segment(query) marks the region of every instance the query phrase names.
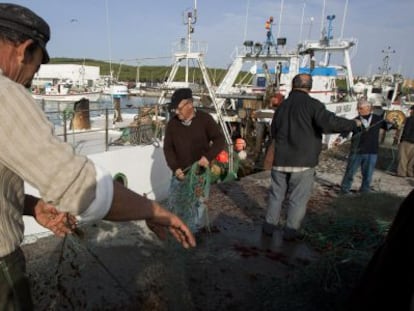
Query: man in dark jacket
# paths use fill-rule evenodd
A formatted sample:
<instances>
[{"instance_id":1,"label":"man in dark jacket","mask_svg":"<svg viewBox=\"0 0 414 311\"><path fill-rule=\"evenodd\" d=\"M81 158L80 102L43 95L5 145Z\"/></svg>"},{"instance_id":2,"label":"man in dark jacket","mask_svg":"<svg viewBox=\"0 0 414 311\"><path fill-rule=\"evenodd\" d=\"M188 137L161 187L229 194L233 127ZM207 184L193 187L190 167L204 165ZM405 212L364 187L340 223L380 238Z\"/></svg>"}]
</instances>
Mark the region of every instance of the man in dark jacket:
<instances>
[{"instance_id":1,"label":"man in dark jacket","mask_svg":"<svg viewBox=\"0 0 414 311\"><path fill-rule=\"evenodd\" d=\"M270 236L279 224L282 203L286 198L288 209L286 225L283 236L285 240L292 240L298 237L298 230L305 215L307 205L313 186L315 170L322 147L322 133L335 133L354 130L361 122L338 117L326 109L324 104L308 95L312 87L312 77L307 74L300 74L295 76L292 82L292 90L287 98L278 108L273 116L271 134L274 141L275 150L271 175L272 182L269 194L268 207L262 232Z\"/></svg>"},{"instance_id":2,"label":"man in dark jacket","mask_svg":"<svg viewBox=\"0 0 414 311\"><path fill-rule=\"evenodd\" d=\"M360 188L360 192L369 192L373 174L377 160L378 154L380 136L380 132L384 133L384 132L392 127L392 124L383 119L382 117L372 113L372 104L363 98L358 101L357 107L358 113L356 119L361 121L362 125L352 131L352 135L351 146L346 169L341 185L341 191L344 195L350 192L354 176L359 167L361 168L362 180ZM342 139L348 136L350 132L344 132L338 138L338 140Z\"/></svg>"},{"instance_id":3,"label":"man in dark jacket","mask_svg":"<svg viewBox=\"0 0 414 311\"><path fill-rule=\"evenodd\" d=\"M204 197L199 196L197 202L193 202L192 206L183 206L188 204L182 201L188 202L182 196L189 196L188 189L185 178L185 173L195 162L201 167L207 167L210 163L225 147L225 139L220 127L210 114L197 110L193 106L192 90L188 88L182 88L175 91L172 96L169 108L173 115L166 128L164 143L164 152L167 163L173 173L173 177L171 182L169 200L169 207L187 220L189 225L193 232L197 232L198 230L206 225L206 211Z\"/></svg>"}]
</instances>

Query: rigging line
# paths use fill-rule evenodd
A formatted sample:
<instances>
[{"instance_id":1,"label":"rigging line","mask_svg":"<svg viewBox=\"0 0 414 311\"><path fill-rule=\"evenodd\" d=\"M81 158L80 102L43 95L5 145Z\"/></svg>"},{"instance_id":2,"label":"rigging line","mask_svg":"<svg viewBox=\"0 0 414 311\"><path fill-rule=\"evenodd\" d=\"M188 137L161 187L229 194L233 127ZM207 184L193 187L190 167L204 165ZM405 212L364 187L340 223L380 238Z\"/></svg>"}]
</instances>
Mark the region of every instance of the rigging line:
<instances>
[{"instance_id":1,"label":"rigging line","mask_svg":"<svg viewBox=\"0 0 414 311\"><path fill-rule=\"evenodd\" d=\"M108 0L105 1L106 17L107 26L108 44L109 59L110 75L112 75L112 58L111 41L110 29L109 20L109 9Z\"/></svg>"},{"instance_id":2,"label":"rigging line","mask_svg":"<svg viewBox=\"0 0 414 311\"><path fill-rule=\"evenodd\" d=\"M303 28L304 19L306 4L306 0L303 3L302 14L300 28L300 36L299 40L300 44L302 42Z\"/></svg>"},{"instance_id":3,"label":"rigging line","mask_svg":"<svg viewBox=\"0 0 414 311\"><path fill-rule=\"evenodd\" d=\"M370 129L385 121L385 122L390 123L385 120L386 119L382 119L357 133L353 134L350 139L346 139L348 140L344 143L348 142L352 143L353 138L355 142L355 146L354 150L350 150L350 153L355 154L357 153L357 150L360 143L361 135L366 132ZM390 161L390 163L387 168L386 171L391 171L391 167L392 167L396 158L395 159L394 151L395 150L391 149L392 153L392 158Z\"/></svg>"},{"instance_id":4,"label":"rigging line","mask_svg":"<svg viewBox=\"0 0 414 311\"><path fill-rule=\"evenodd\" d=\"M352 135L352 137L359 136L360 136L365 132L366 132L370 129L385 121L385 122L390 123L385 120L386 119L382 119L373 124L363 129L359 132L356 133Z\"/></svg>"},{"instance_id":5,"label":"rigging line","mask_svg":"<svg viewBox=\"0 0 414 311\"><path fill-rule=\"evenodd\" d=\"M244 37L243 41L246 41L247 35L247 30L248 20L249 8L250 0L247 0L246 5L246 13L245 22Z\"/></svg>"},{"instance_id":6,"label":"rigging line","mask_svg":"<svg viewBox=\"0 0 414 311\"><path fill-rule=\"evenodd\" d=\"M348 0L346 0L344 10L342 24L341 29L341 33L340 38L342 39L344 34L344 30L346 17L348 9Z\"/></svg>"}]
</instances>

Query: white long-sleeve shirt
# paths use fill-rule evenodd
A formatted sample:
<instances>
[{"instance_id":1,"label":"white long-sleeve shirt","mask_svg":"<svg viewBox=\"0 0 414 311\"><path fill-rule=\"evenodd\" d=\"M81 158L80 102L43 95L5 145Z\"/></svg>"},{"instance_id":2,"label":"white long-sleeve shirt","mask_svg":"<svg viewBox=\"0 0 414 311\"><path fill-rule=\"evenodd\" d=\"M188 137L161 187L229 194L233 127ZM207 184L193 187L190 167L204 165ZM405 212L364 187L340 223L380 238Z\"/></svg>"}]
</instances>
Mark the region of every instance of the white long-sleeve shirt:
<instances>
[{"instance_id":1,"label":"white long-sleeve shirt","mask_svg":"<svg viewBox=\"0 0 414 311\"><path fill-rule=\"evenodd\" d=\"M21 85L16 83L4 76L0 69L0 237L0 257L6 256L19 247L23 239L24 229L22 216L24 207L24 180L38 189L41 197L44 201L53 204L58 210L79 216L85 220L95 220L103 218L109 210L112 201L113 185L111 176L103 170L97 167L87 157L75 154L74 150L71 145L63 142L53 135L53 127L27 90Z\"/></svg>"}]
</instances>

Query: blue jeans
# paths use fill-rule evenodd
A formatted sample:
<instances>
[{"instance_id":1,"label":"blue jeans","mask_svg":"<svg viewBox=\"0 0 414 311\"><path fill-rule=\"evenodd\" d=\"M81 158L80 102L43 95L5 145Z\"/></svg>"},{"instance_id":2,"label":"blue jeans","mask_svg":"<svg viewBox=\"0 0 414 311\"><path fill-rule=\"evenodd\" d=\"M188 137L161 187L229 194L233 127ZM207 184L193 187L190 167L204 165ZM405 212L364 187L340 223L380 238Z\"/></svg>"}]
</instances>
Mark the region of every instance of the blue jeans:
<instances>
[{"instance_id":1,"label":"blue jeans","mask_svg":"<svg viewBox=\"0 0 414 311\"><path fill-rule=\"evenodd\" d=\"M198 231L201 228L207 225L207 221L206 198L201 196L194 200L189 196L188 190L188 184L185 180L180 182L176 177L172 177L172 178L169 190L168 205L168 209L170 210L178 216L189 226L190 230L194 233Z\"/></svg>"},{"instance_id":2,"label":"blue jeans","mask_svg":"<svg viewBox=\"0 0 414 311\"><path fill-rule=\"evenodd\" d=\"M299 229L306 212L307 203L312 192L315 172L314 167L301 172L290 173L278 171L272 168L271 175L271 185L269 193L269 198L267 211L265 219L267 223L274 225L278 225L283 202L286 198L288 207L286 227L293 229Z\"/></svg>"},{"instance_id":3,"label":"blue jeans","mask_svg":"<svg viewBox=\"0 0 414 311\"><path fill-rule=\"evenodd\" d=\"M345 193L349 192L351 189L354 176L359 167L361 168L362 182L360 188L360 192L369 192L373 174L377 160L377 154L357 154L353 153L349 155L346 169L341 185L341 192Z\"/></svg>"}]
</instances>

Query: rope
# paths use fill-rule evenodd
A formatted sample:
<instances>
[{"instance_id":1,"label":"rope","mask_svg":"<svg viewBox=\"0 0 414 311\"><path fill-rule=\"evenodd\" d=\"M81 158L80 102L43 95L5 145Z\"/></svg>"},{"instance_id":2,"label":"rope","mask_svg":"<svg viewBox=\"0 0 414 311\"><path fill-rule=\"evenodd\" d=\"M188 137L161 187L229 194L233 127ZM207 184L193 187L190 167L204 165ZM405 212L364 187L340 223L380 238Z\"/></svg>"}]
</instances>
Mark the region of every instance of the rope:
<instances>
[{"instance_id":1,"label":"rope","mask_svg":"<svg viewBox=\"0 0 414 311\"><path fill-rule=\"evenodd\" d=\"M369 130L374 127L385 121L389 123L385 116L384 117L384 118L371 125L366 128L363 128L361 131L356 133L352 135L351 139L351 149L353 144L354 148L350 150L351 155L352 154L356 154L358 150L358 148L360 144L361 135ZM391 169L396 159L394 151L392 148L392 159L390 163L386 169L386 171L391 171Z\"/></svg>"}]
</instances>

